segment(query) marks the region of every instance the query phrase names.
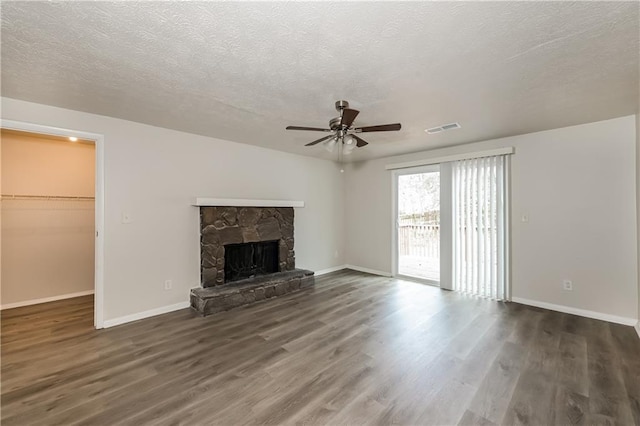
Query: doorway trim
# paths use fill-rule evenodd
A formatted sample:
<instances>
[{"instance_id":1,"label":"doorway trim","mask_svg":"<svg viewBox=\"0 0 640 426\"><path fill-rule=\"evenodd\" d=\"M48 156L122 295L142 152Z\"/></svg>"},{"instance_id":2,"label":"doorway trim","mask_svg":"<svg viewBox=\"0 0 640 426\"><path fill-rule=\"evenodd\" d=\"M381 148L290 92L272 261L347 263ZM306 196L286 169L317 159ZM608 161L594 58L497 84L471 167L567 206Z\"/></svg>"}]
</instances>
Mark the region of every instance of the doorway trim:
<instances>
[{"instance_id":1,"label":"doorway trim","mask_svg":"<svg viewBox=\"0 0 640 426\"><path fill-rule=\"evenodd\" d=\"M95 246L94 304L94 328L99 329L104 328L104 211L104 135L90 132L62 128L25 122L1 119L0 126L3 129L22 131L47 135L67 137L75 136L81 139L94 141L95 145L95 229L96 233Z\"/></svg>"},{"instance_id":2,"label":"doorway trim","mask_svg":"<svg viewBox=\"0 0 640 426\"><path fill-rule=\"evenodd\" d=\"M391 174L392 180L392 221L391 225L392 235L391 253L392 261L392 277L404 279L434 286L440 286L440 282L402 275L398 273L399 260L398 241L398 190L399 176L404 175L435 172L440 170L440 164L431 164L399 169L393 169Z\"/></svg>"}]
</instances>

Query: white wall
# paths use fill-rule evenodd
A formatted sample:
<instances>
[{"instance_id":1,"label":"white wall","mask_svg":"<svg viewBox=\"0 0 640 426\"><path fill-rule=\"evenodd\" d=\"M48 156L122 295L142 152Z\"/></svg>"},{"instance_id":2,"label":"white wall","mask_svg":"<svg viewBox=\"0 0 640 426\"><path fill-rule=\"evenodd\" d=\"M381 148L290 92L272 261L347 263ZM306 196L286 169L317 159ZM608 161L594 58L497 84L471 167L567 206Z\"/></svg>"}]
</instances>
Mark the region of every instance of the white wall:
<instances>
[{"instance_id":1,"label":"white wall","mask_svg":"<svg viewBox=\"0 0 640 426\"><path fill-rule=\"evenodd\" d=\"M94 202L89 200L78 201L9 199L2 202L2 248L3 258L1 299L3 306L91 291L94 287ZM93 197L95 172L94 145L47 139L3 131L1 143L2 157L2 194Z\"/></svg>"},{"instance_id":2,"label":"white wall","mask_svg":"<svg viewBox=\"0 0 640 426\"><path fill-rule=\"evenodd\" d=\"M554 304L627 318L637 318L638 306L635 185L635 117L630 116L605 121L430 151L351 164L346 171L346 263L390 273L392 255L391 172L385 170L384 165L458 153L508 146L517 148L511 164L512 218L512 297ZM569 292L562 291L561 284L564 278L573 280L574 290ZM529 223L523 223L519 220L523 214L529 215Z\"/></svg>"},{"instance_id":3,"label":"white wall","mask_svg":"<svg viewBox=\"0 0 640 426\"><path fill-rule=\"evenodd\" d=\"M191 205L197 196L224 198L284 199L305 201L305 207L295 211L296 267L319 270L343 264L343 176L335 163L141 124L117 119L10 99L2 97L2 118L104 134L105 180L105 271L104 315L107 320L188 301L189 289L199 285L199 209ZM121 212L128 212L134 221L128 224L121 224ZM166 279L173 280L173 289L165 292L163 285Z\"/></svg>"}]
</instances>

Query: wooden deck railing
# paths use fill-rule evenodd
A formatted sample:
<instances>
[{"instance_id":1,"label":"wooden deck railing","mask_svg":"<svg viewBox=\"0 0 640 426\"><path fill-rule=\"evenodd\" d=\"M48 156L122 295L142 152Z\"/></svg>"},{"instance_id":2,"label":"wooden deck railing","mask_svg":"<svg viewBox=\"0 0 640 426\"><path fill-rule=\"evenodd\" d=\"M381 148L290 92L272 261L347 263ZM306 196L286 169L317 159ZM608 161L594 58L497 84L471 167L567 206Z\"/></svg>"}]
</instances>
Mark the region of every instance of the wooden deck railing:
<instances>
[{"instance_id":1,"label":"wooden deck railing","mask_svg":"<svg viewBox=\"0 0 640 426\"><path fill-rule=\"evenodd\" d=\"M432 258L439 258L440 223L414 223L410 220L400 220L398 231L398 244L400 256L412 256Z\"/></svg>"}]
</instances>

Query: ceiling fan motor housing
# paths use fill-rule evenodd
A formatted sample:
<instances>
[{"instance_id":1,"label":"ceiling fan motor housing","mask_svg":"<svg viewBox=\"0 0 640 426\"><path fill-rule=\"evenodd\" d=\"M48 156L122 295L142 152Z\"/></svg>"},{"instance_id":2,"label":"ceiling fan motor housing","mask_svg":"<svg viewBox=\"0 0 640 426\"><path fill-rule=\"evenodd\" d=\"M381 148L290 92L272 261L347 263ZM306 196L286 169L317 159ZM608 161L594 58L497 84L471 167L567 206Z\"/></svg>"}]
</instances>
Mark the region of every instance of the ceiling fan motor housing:
<instances>
[{"instance_id":1,"label":"ceiling fan motor housing","mask_svg":"<svg viewBox=\"0 0 640 426\"><path fill-rule=\"evenodd\" d=\"M332 118L329 123L330 129L335 130L341 129L341 117L335 117L337 118Z\"/></svg>"},{"instance_id":2,"label":"ceiling fan motor housing","mask_svg":"<svg viewBox=\"0 0 640 426\"><path fill-rule=\"evenodd\" d=\"M342 119L342 112L343 110L348 108L349 106L349 102L345 100L338 100L340 101L336 101L335 105L336 111L340 112L340 116L335 118L331 119L329 123L330 125L330 129L334 130L338 130L342 129L341 123Z\"/></svg>"}]
</instances>

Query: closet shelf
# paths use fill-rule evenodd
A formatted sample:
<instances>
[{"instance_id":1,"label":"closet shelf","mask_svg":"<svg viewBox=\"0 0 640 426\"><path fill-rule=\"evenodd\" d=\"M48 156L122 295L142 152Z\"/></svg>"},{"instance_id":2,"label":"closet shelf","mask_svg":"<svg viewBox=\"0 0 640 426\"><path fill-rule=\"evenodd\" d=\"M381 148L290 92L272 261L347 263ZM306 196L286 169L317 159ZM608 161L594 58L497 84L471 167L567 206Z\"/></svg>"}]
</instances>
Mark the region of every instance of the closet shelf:
<instances>
[{"instance_id":1,"label":"closet shelf","mask_svg":"<svg viewBox=\"0 0 640 426\"><path fill-rule=\"evenodd\" d=\"M81 196L65 196L43 195L29 195L7 194L1 194L1 201L12 200L55 200L78 201L91 201L95 200L95 197Z\"/></svg>"}]
</instances>

